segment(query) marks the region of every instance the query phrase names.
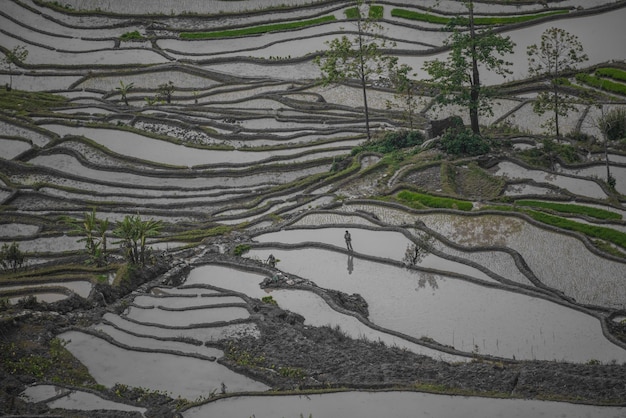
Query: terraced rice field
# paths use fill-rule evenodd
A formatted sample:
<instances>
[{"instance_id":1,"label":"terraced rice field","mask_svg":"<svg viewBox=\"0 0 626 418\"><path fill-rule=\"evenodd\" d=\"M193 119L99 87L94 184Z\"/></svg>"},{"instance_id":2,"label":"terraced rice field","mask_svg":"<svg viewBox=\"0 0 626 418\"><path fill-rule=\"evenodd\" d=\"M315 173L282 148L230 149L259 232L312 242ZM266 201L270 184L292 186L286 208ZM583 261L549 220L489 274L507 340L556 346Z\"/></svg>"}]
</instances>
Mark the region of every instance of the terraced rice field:
<instances>
[{"instance_id":1,"label":"terraced rice field","mask_svg":"<svg viewBox=\"0 0 626 418\"><path fill-rule=\"evenodd\" d=\"M413 153L399 167L377 154L350 155L353 148L367 142L360 87L356 84L321 86L314 58L338 33L355 33L345 14L351 2L257 1L131 1L64 0L61 8L36 0L4 0L0 5L0 47L4 53L22 45L29 51L23 62L0 72L0 83L19 91L53 93L60 101L42 108L31 95L17 107L0 110L0 244L18 243L27 256L28 274L1 283L0 292L12 305L28 294L43 302L55 302L76 293L87 299L97 281L113 283L118 268L54 270L85 248L66 222L96 208L98 218L110 220L110 241L114 225L129 214L163 222L163 231L148 244L192 268L183 284L142 289L121 313L108 312L98 324L59 335L100 385L110 388L119 383L202 403L220 393L247 394L182 411L184 416L282 416L307 412L314 416L373 417L375 404L412 405L411 394L345 394L320 395L303 404L286 398L272 403L285 405L280 411L249 394L267 392L271 387L221 364L223 342L260 334L252 307L268 294L284 309L303 316L307 327L336 326L351 338L377 341L449 363L465 363L479 355L494 360L540 360L579 363L626 364L626 344L608 332L608 325L626 306L626 248L622 241L542 221L529 212L511 210L515 200L532 199L598 207L615 214L615 219L549 212L573 223L625 233L626 155L618 149L609 150L610 169L617 181L615 191L605 185L605 156L591 153L579 164L561 164L553 170L529 166L509 150L479 169L497 191L488 193L474 184L463 186L460 179L478 160L449 161L432 149ZM506 81L486 72L485 83L513 82L482 124L509 127L515 134L501 137L518 149L540 147L543 120L530 109L538 85L522 83L528 77L525 50L547 27L560 27L580 36L592 66L626 58L623 25L626 15L625 2L566 0L546 3L556 16L498 28L517 43L512 76ZM393 16L392 8L446 17L462 12L457 1L400 1L384 5L383 33L397 46L388 52L415 69L419 80L427 77L421 69L424 60L445 57L443 25ZM66 393L62 386L39 385L22 396L54 408L127 410L130 405L113 404L90 393ZM382 83L367 90L373 132L404 129L398 97ZM413 189L470 201L471 211L409 205L394 197L397 190ZM562 130L599 137L596 108L582 104L562 120ZM527 406L469 397L457 406L478 416L504 410L528 417ZM210 33L289 22L304 22L321 17L327 21L294 29L191 39L184 34ZM566 404L532 401L533 412L619 416L624 407L585 409ZM369 316L340 309L320 295L320 289L361 295L368 304ZM476 3L479 16L543 13L541 4ZM423 96L417 126L425 132L431 120L458 113L468 122L464 109L430 107L432 97ZM424 413L458 416L435 395L424 394ZM428 236L427 253L415 264L404 255L413 244L421 245ZM262 289L258 284L279 272L286 281L279 289ZM608 94L604 108L624 108L624 96ZM442 175L451 165L459 177L454 190ZM232 262L235 245L249 245L239 264ZM354 252L345 250L344 230L352 233ZM274 270L264 263L271 253L280 260ZM371 405L340 412L338 405ZM169 84L171 96L161 95ZM230 262L216 262L222 254Z\"/></svg>"}]
</instances>

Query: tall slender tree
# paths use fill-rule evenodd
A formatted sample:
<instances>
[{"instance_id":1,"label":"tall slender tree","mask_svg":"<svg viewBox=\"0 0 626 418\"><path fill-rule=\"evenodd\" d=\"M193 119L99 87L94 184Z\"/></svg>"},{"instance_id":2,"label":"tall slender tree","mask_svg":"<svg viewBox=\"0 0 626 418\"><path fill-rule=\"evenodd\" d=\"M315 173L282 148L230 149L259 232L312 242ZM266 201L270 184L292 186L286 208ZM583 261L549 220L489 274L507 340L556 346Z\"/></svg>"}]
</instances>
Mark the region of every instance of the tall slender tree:
<instances>
[{"instance_id":1,"label":"tall slender tree","mask_svg":"<svg viewBox=\"0 0 626 418\"><path fill-rule=\"evenodd\" d=\"M356 33L352 38L345 35L327 42L328 49L315 59L315 63L319 66L322 72L321 81L323 85L344 82L351 79L356 79L360 84L362 91L367 138L371 139L370 126L370 115L367 94L367 89L372 80L383 75L389 71L390 67L395 61L389 56L384 55L382 49L392 46L382 35L383 28L377 21L377 17L370 5L362 0L354 0L355 7L354 20L356 27Z\"/></svg>"},{"instance_id":2,"label":"tall slender tree","mask_svg":"<svg viewBox=\"0 0 626 418\"><path fill-rule=\"evenodd\" d=\"M414 121L416 113L418 113L419 99L417 92L417 83L409 77L413 67L403 64L401 65L394 65L394 70L392 71L390 79L395 89L395 93L394 97L401 107L405 121L408 123L410 131L414 129ZM388 101L388 108L393 105Z\"/></svg>"},{"instance_id":3,"label":"tall slender tree","mask_svg":"<svg viewBox=\"0 0 626 418\"><path fill-rule=\"evenodd\" d=\"M576 36L562 29L553 27L544 31L539 45L535 44L528 46L527 51L529 66L529 74L532 76L547 77L551 90L540 92L533 105L533 109L537 114L542 115L548 111L553 112L553 116L548 122L548 127L555 130L556 136L560 137L559 116L566 116L569 111L575 109L572 103L566 101L562 94L562 77L564 73L574 70L578 64L588 60L582 45Z\"/></svg>"},{"instance_id":4,"label":"tall slender tree","mask_svg":"<svg viewBox=\"0 0 626 418\"><path fill-rule=\"evenodd\" d=\"M480 78L480 67L502 76L512 73L507 67L513 64L502 59L504 55L513 53L514 44L508 36L504 37L495 33L489 29L477 29L474 22L474 7L472 1L467 1L468 17L460 17L451 21L450 26L452 33L445 43L450 49L449 55L445 61L437 60L427 61L424 65L424 70L431 76L430 80L440 93L436 96L437 103L442 106L454 104L468 108L472 131L476 134L480 134L479 119L480 114L492 114L492 98L495 93L495 89L482 84Z\"/></svg>"}]
</instances>

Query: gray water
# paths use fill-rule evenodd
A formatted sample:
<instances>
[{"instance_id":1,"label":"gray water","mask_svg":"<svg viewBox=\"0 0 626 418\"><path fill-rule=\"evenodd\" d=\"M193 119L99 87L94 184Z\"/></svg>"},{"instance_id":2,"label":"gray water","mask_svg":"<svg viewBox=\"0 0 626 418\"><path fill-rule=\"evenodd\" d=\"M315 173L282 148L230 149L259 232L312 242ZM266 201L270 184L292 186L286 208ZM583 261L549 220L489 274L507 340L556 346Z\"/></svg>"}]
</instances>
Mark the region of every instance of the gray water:
<instances>
[{"instance_id":1,"label":"gray water","mask_svg":"<svg viewBox=\"0 0 626 418\"><path fill-rule=\"evenodd\" d=\"M220 400L187 410L182 414L186 418L204 418L209 417L232 418L250 417L261 418L294 417L311 415L315 418L378 418L382 417L405 418L476 418L495 417L518 418L542 417L593 418L622 418L626 412L626 408L593 406L535 400L503 399L441 395L415 392L346 392L318 395L266 396L254 396L236 397Z\"/></svg>"}]
</instances>

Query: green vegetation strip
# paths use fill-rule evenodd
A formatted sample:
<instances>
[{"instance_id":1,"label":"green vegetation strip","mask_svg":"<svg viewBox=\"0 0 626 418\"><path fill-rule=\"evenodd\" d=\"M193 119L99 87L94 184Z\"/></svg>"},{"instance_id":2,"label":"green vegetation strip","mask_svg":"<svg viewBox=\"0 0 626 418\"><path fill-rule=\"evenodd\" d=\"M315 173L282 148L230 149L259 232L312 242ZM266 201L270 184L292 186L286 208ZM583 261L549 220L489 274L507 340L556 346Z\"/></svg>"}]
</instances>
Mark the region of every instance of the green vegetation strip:
<instances>
[{"instance_id":1,"label":"green vegetation strip","mask_svg":"<svg viewBox=\"0 0 626 418\"><path fill-rule=\"evenodd\" d=\"M180 34L180 38L187 39L204 39L253 35L277 31L296 29L304 27L311 26L336 20L333 15L329 15L314 19L285 23L281 23L228 30L209 32L186 32Z\"/></svg>"},{"instance_id":2,"label":"green vegetation strip","mask_svg":"<svg viewBox=\"0 0 626 418\"><path fill-rule=\"evenodd\" d=\"M474 19L475 24L480 25L503 25L507 24L520 23L537 19L550 16L570 13L566 10L558 10L539 14L513 16L478 17ZM426 22L436 24L447 25L457 18L452 18L407 10L394 8L391 12L391 16L402 18Z\"/></svg>"},{"instance_id":3,"label":"green vegetation strip","mask_svg":"<svg viewBox=\"0 0 626 418\"><path fill-rule=\"evenodd\" d=\"M532 211L524 211L534 219L540 222L557 227L568 230L582 233L590 237L599 238L617 245L623 248L626 248L626 233L621 232L610 228L584 224L559 217L540 212Z\"/></svg>"},{"instance_id":4,"label":"green vegetation strip","mask_svg":"<svg viewBox=\"0 0 626 418\"><path fill-rule=\"evenodd\" d=\"M371 6L369 9L369 19L381 19L383 16L383 6ZM353 7L345 10L345 14L346 18L351 19L356 19L359 17L359 13L357 7Z\"/></svg>"},{"instance_id":5,"label":"green vegetation strip","mask_svg":"<svg viewBox=\"0 0 626 418\"><path fill-rule=\"evenodd\" d=\"M605 77L613 79L619 81L626 81L626 71L620 69L603 67L604 68L598 68L594 73L599 77Z\"/></svg>"},{"instance_id":6,"label":"green vegetation strip","mask_svg":"<svg viewBox=\"0 0 626 418\"><path fill-rule=\"evenodd\" d=\"M3 87L0 91L0 108L4 111L16 111L21 114L24 113L46 111L55 107L66 106L68 101L64 96L41 92L29 92L15 89L7 91Z\"/></svg>"},{"instance_id":7,"label":"green vegetation strip","mask_svg":"<svg viewBox=\"0 0 626 418\"><path fill-rule=\"evenodd\" d=\"M626 84L624 84L604 79L598 77L583 73L578 73L576 76L576 80L580 82L599 89L612 93L626 96Z\"/></svg>"},{"instance_id":8,"label":"green vegetation strip","mask_svg":"<svg viewBox=\"0 0 626 418\"><path fill-rule=\"evenodd\" d=\"M548 209L558 212L568 214L577 214L586 215L597 219L612 220L621 220L622 216L617 213L597 208L571 204L566 204L550 202L530 200L519 200L514 203L519 206L525 206L537 208Z\"/></svg>"},{"instance_id":9,"label":"green vegetation strip","mask_svg":"<svg viewBox=\"0 0 626 418\"><path fill-rule=\"evenodd\" d=\"M397 198L402 201L409 204L418 203L431 208L457 209L464 211L468 211L472 210L473 206L471 202L441 197L433 196L405 190L403 190L397 194Z\"/></svg>"}]
</instances>

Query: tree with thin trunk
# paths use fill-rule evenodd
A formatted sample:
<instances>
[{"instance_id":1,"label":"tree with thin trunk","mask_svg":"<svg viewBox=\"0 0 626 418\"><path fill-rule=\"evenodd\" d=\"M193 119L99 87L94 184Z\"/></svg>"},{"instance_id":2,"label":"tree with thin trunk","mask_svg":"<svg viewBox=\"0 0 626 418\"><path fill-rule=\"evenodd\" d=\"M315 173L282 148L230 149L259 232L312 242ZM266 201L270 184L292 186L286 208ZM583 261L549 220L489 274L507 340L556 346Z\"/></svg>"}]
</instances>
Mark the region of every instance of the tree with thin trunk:
<instances>
[{"instance_id":1,"label":"tree with thin trunk","mask_svg":"<svg viewBox=\"0 0 626 418\"><path fill-rule=\"evenodd\" d=\"M539 116L549 111L553 113L553 117L548 120L547 127L560 138L559 117L567 115L569 111L575 109L572 103L565 100L562 93L563 74L574 70L578 64L588 60L587 56L583 51L583 47L577 37L562 29L553 27L544 31L539 45L535 44L528 46L527 51L530 75L547 78L549 85L549 90L540 92L533 105L533 109Z\"/></svg>"},{"instance_id":2,"label":"tree with thin trunk","mask_svg":"<svg viewBox=\"0 0 626 418\"><path fill-rule=\"evenodd\" d=\"M6 86L7 90L12 90L12 66L17 65L22 62L26 59L28 55L28 51L25 46L17 46L12 49L6 52L2 62L8 68L10 80L9 84Z\"/></svg>"},{"instance_id":3,"label":"tree with thin trunk","mask_svg":"<svg viewBox=\"0 0 626 418\"><path fill-rule=\"evenodd\" d=\"M615 189L616 183L616 178L611 174L608 149L610 141L618 140L622 138L626 137L626 110L622 108L615 108L606 113L603 105L599 104L600 115L599 119L595 122L595 126L601 131L604 142L604 151L606 170L606 184L613 189Z\"/></svg>"},{"instance_id":4,"label":"tree with thin trunk","mask_svg":"<svg viewBox=\"0 0 626 418\"><path fill-rule=\"evenodd\" d=\"M392 57L384 55L382 50L388 47L393 47L382 36L382 26L377 22L377 18L370 5L361 0L355 0L354 19L356 27L356 34L351 37L345 35L327 42L328 49L315 59L315 63L319 66L322 72L321 81L323 85L345 82L349 80L358 80L362 91L367 138L371 139L370 126L370 115L367 94L368 85L376 79L384 76L395 62Z\"/></svg>"},{"instance_id":5,"label":"tree with thin trunk","mask_svg":"<svg viewBox=\"0 0 626 418\"><path fill-rule=\"evenodd\" d=\"M417 83L412 79L409 76L413 68L405 64L394 66L394 70L391 74L390 79L395 89L395 93L394 97L401 107L405 121L408 123L410 131L414 129L414 121L416 113L418 113L419 99L417 92ZM388 101L388 107L390 108L394 105Z\"/></svg>"},{"instance_id":6,"label":"tree with thin trunk","mask_svg":"<svg viewBox=\"0 0 626 418\"><path fill-rule=\"evenodd\" d=\"M174 85L172 81L168 81L167 83L160 84L158 87L158 91L157 95L158 99L163 100L168 104L170 104L175 89Z\"/></svg>"},{"instance_id":7,"label":"tree with thin trunk","mask_svg":"<svg viewBox=\"0 0 626 418\"><path fill-rule=\"evenodd\" d=\"M441 106L455 104L468 108L472 131L476 134L480 134L479 114L493 115L492 99L496 92L494 88L482 84L480 78L480 67L504 77L512 72L507 68L512 64L503 59L504 55L513 53L514 44L508 36L504 37L495 33L489 29L476 29L474 21L474 10L472 1L464 2L468 10L468 17L461 17L451 20L450 27L452 34L444 43L451 49L445 61L437 60L427 61L423 68L431 77L430 81L438 91L435 100Z\"/></svg>"},{"instance_id":8,"label":"tree with thin trunk","mask_svg":"<svg viewBox=\"0 0 626 418\"><path fill-rule=\"evenodd\" d=\"M18 244L14 242L10 245L5 243L0 250L0 265L4 270L13 272L14 273L23 266L26 258L24 254L20 249Z\"/></svg>"}]
</instances>

